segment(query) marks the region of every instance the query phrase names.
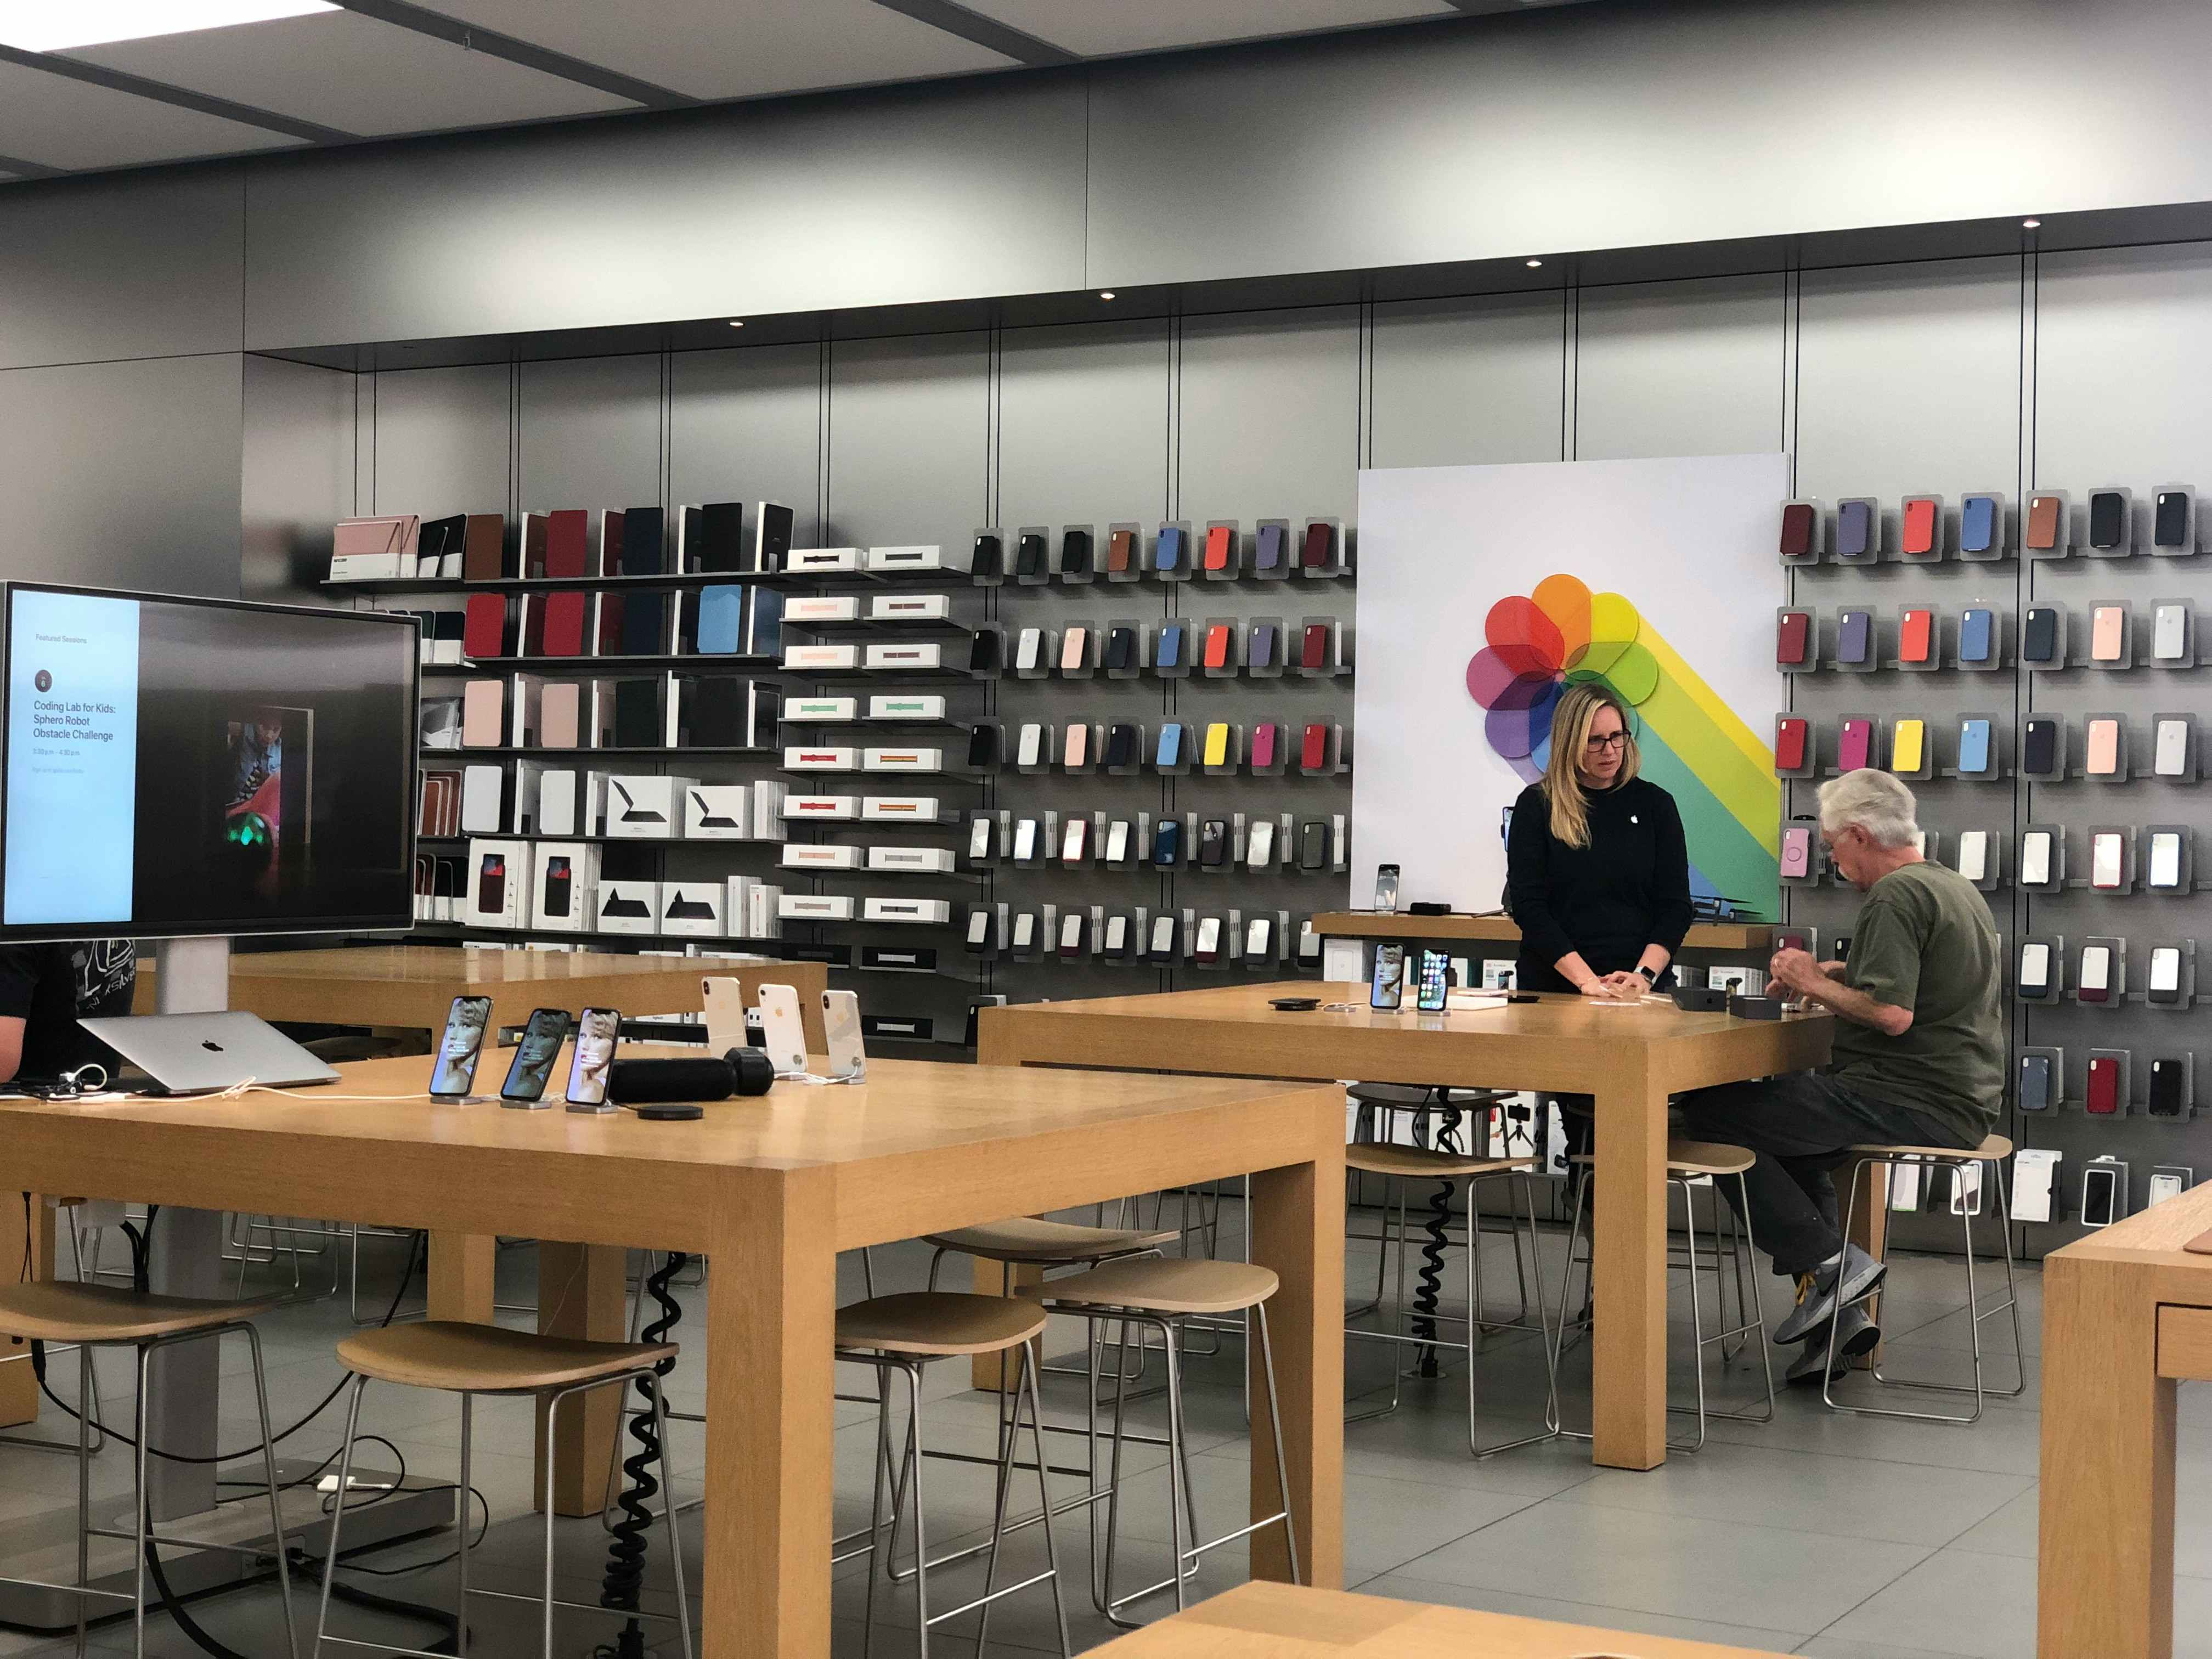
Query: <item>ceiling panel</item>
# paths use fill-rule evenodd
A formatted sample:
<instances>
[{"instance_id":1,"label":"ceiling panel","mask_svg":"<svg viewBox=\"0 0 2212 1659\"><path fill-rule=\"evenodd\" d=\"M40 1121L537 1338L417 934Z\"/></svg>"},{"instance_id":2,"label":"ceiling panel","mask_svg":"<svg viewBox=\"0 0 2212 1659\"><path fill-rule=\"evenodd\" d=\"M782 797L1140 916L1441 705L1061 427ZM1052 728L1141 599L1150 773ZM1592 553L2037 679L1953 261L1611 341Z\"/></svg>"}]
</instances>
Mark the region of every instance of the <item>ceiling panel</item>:
<instances>
[{"instance_id":1,"label":"ceiling panel","mask_svg":"<svg viewBox=\"0 0 2212 1659\"><path fill-rule=\"evenodd\" d=\"M1449 17L1459 9L1443 0L961 0L969 9L1083 56L1132 52L1373 24L1413 18Z\"/></svg>"},{"instance_id":2,"label":"ceiling panel","mask_svg":"<svg viewBox=\"0 0 2212 1659\"><path fill-rule=\"evenodd\" d=\"M61 168L98 168L251 150L298 147L299 139L9 63L0 63L0 154Z\"/></svg>"},{"instance_id":3,"label":"ceiling panel","mask_svg":"<svg viewBox=\"0 0 2212 1659\"><path fill-rule=\"evenodd\" d=\"M435 10L702 99L733 98L808 88L901 80L1008 67L1012 59L864 0L436 0Z\"/></svg>"},{"instance_id":4,"label":"ceiling panel","mask_svg":"<svg viewBox=\"0 0 2212 1659\"><path fill-rule=\"evenodd\" d=\"M390 24L343 11L91 46L65 55L141 76L354 133L373 137L635 108L626 100Z\"/></svg>"}]
</instances>

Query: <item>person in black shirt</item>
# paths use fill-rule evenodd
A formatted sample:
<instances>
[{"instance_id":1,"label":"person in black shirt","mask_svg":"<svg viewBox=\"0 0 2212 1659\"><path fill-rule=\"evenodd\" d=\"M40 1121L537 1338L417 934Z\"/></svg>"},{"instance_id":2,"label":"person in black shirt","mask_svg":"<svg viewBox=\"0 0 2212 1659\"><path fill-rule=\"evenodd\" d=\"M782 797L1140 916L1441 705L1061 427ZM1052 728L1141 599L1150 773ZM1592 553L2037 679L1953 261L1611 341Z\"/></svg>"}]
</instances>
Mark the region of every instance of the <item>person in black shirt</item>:
<instances>
[{"instance_id":1,"label":"person in black shirt","mask_svg":"<svg viewBox=\"0 0 2212 1659\"><path fill-rule=\"evenodd\" d=\"M1593 681L1571 686L1556 705L1547 775L1522 793L1512 812L1508 846L1508 902L1522 935L1516 983L1520 988L1632 1000L1668 980L1671 963L1692 920L1686 848L1679 809L1667 791L1638 776L1639 756L1622 706L1609 690Z\"/></svg>"},{"instance_id":2,"label":"person in black shirt","mask_svg":"<svg viewBox=\"0 0 2212 1659\"><path fill-rule=\"evenodd\" d=\"M136 982L136 948L131 940L111 939L0 947L0 1085L22 1079L47 1082L93 1062L102 1065L112 1078L118 1061L112 1051L79 1028L80 1018L129 1015Z\"/></svg>"}]
</instances>

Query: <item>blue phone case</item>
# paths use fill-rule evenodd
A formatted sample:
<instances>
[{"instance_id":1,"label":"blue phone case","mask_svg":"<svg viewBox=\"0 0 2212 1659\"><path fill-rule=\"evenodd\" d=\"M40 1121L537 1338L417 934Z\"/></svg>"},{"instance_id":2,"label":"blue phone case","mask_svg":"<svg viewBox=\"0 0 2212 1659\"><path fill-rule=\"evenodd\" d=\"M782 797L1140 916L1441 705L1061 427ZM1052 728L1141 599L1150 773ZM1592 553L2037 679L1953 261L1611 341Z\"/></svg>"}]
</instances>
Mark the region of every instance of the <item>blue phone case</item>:
<instances>
[{"instance_id":1,"label":"blue phone case","mask_svg":"<svg viewBox=\"0 0 2212 1659\"><path fill-rule=\"evenodd\" d=\"M1982 553L1990 551L1996 540L1996 502L1993 496L1971 495L1962 501L1960 516L1960 550L1962 553Z\"/></svg>"},{"instance_id":2,"label":"blue phone case","mask_svg":"<svg viewBox=\"0 0 2212 1659\"><path fill-rule=\"evenodd\" d=\"M1180 819L1163 819L1156 827L1153 861L1158 867L1170 867L1178 861L1182 824Z\"/></svg>"},{"instance_id":3,"label":"blue phone case","mask_svg":"<svg viewBox=\"0 0 2212 1659\"><path fill-rule=\"evenodd\" d=\"M1183 560L1183 532L1179 526L1165 526L1158 532L1155 546L1154 568L1156 572L1166 572L1180 569Z\"/></svg>"},{"instance_id":4,"label":"blue phone case","mask_svg":"<svg viewBox=\"0 0 2212 1659\"><path fill-rule=\"evenodd\" d=\"M1993 612L1985 609L1968 609L1961 614L1959 638L1959 653L1961 662L1977 664L1989 662L1992 652Z\"/></svg>"},{"instance_id":5,"label":"blue phone case","mask_svg":"<svg viewBox=\"0 0 2212 1659\"><path fill-rule=\"evenodd\" d=\"M1179 666L1185 625L1179 623L1162 623L1158 636L1155 659L1156 669L1165 670Z\"/></svg>"},{"instance_id":6,"label":"blue phone case","mask_svg":"<svg viewBox=\"0 0 2212 1659\"><path fill-rule=\"evenodd\" d=\"M1271 570L1282 566L1285 539L1285 527L1278 525L1266 525L1260 527L1258 532L1254 565L1255 570Z\"/></svg>"},{"instance_id":7,"label":"blue phone case","mask_svg":"<svg viewBox=\"0 0 2212 1659\"><path fill-rule=\"evenodd\" d=\"M1273 624L1259 624L1252 628L1248 653L1248 669L1265 669L1273 665L1275 645L1278 629Z\"/></svg>"},{"instance_id":8,"label":"blue phone case","mask_svg":"<svg viewBox=\"0 0 2212 1659\"><path fill-rule=\"evenodd\" d=\"M1972 719L1963 722L1960 735L1958 769L1961 773L1976 774L1986 771L1990 764L1990 721L1981 719Z\"/></svg>"},{"instance_id":9,"label":"blue phone case","mask_svg":"<svg viewBox=\"0 0 2212 1659\"><path fill-rule=\"evenodd\" d=\"M1164 723L1160 729L1156 753L1156 766L1164 770L1179 763L1182 729L1181 723Z\"/></svg>"},{"instance_id":10,"label":"blue phone case","mask_svg":"<svg viewBox=\"0 0 2212 1659\"><path fill-rule=\"evenodd\" d=\"M1866 662L1869 658L1871 630L1870 624L1871 613L1864 611L1844 611L1839 614L1836 659L1838 664L1854 665Z\"/></svg>"},{"instance_id":11,"label":"blue phone case","mask_svg":"<svg viewBox=\"0 0 2212 1659\"><path fill-rule=\"evenodd\" d=\"M742 586L717 584L701 589L696 642L700 655L735 654L740 651L744 627L747 589Z\"/></svg>"},{"instance_id":12,"label":"blue phone case","mask_svg":"<svg viewBox=\"0 0 2212 1659\"><path fill-rule=\"evenodd\" d=\"M1871 514L1868 504L1863 501L1846 501L1839 504L1837 526L1836 556L1840 559L1863 558L1869 555L1871 544Z\"/></svg>"}]
</instances>

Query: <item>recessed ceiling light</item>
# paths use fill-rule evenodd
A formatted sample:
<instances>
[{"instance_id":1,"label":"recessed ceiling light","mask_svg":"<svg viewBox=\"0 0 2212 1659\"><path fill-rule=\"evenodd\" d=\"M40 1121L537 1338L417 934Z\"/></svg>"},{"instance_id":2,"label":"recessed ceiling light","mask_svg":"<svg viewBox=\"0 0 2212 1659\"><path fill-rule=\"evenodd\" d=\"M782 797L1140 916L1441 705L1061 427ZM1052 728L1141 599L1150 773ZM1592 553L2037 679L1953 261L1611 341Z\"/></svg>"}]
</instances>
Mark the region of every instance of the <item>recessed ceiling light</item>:
<instances>
[{"instance_id":1,"label":"recessed ceiling light","mask_svg":"<svg viewBox=\"0 0 2212 1659\"><path fill-rule=\"evenodd\" d=\"M1116 296L1115 292L1112 290L1101 290L1098 296L1103 301L1113 301Z\"/></svg>"},{"instance_id":2,"label":"recessed ceiling light","mask_svg":"<svg viewBox=\"0 0 2212 1659\"><path fill-rule=\"evenodd\" d=\"M1528 258L1525 263L1528 268L1534 269L1541 267L1543 261L1538 258Z\"/></svg>"},{"instance_id":3,"label":"recessed ceiling light","mask_svg":"<svg viewBox=\"0 0 2212 1659\"><path fill-rule=\"evenodd\" d=\"M2021 222L2023 228L2033 230L2041 227L2042 222L2036 218L2027 218Z\"/></svg>"},{"instance_id":4,"label":"recessed ceiling light","mask_svg":"<svg viewBox=\"0 0 2212 1659\"><path fill-rule=\"evenodd\" d=\"M733 328L743 328L745 325L742 319L730 319L727 325Z\"/></svg>"},{"instance_id":5,"label":"recessed ceiling light","mask_svg":"<svg viewBox=\"0 0 2212 1659\"><path fill-rule=\"evenodd\" d=\"M52 0L0 0L0 43L20 50L49 52L301 16L339 9L327 0L72 0L68 5L54 5Z\"/></svg>"}]
</instances>

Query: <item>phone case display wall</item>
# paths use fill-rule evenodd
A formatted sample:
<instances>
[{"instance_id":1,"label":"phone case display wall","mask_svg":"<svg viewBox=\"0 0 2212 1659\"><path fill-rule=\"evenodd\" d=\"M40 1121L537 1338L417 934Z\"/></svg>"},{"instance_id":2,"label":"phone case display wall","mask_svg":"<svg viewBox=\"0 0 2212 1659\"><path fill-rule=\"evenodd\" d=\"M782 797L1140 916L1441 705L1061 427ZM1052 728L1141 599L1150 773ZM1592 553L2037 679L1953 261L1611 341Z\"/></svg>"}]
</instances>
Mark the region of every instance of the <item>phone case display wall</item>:
<instances>
[{"instance_id":1,"label":"phone case display wall","mask_svg":"<svg viewBox=\"0 0 2212 1659\"><path fill-rule=\"evenodd\" d=\"M1859 896L1825 866L1813 821L1818 783L1857 764L1885 767L1911 783L1931 856L1959 870L1984 892L2002 935L2010 1048L2005 1131L2030 1152L2014 1210L2038 1253L2148 1201L2151 1173L2212 1171L2212 1139L2194 1122L2195 1021L2196 949L2212 913L2197 877L2204 711L2196 679L2207 661L2197 621L2212 598L2192 490L2157 483L2033 490L2024 501L1992 489L1786 502L1781 507L1777 556L1788 572L1776 626L1777 770L1784 778L1786 904L1790 919L1847 935ZM1925 1223L1926 1242L1941 1244L1955 1225L1948 1216Z\"/></svg>"},{"instance_id":2,"label":"phone case display wall","mask_svg":"<svg viewBox=\"0 0 2212 1659\"><path fill-rule=\"evenodd\" d=\"M1319 963L1304 925L1315 876L1343 868L1352 649L1344 527L1334 519L1206 526L1185 542L1172 524L1099 532L1107 559L1098 565L1082 526L976 533L966 544L793 549L789 511L768 502L527 514L511 528L496 515L351 520L338 526L329 587L424 617L416 912L422 923L530 943L616 937L638 949L714 939L866 976L861 989L890 1034L963 1042L977 998L1071 995L1066 976L1097 963L1289 975ZM1206 617L1179 614L1185 581L1206 583Z\"/></svg>"}]
</instances>

